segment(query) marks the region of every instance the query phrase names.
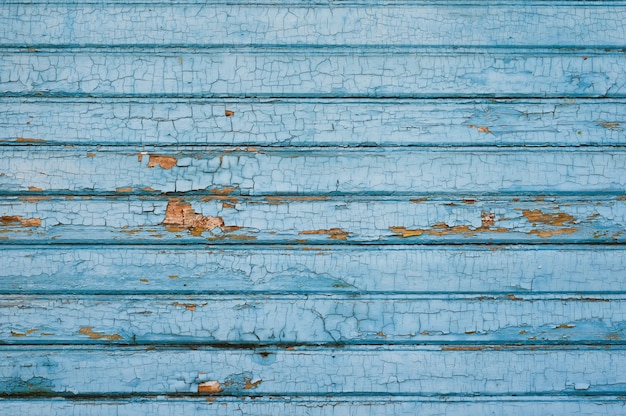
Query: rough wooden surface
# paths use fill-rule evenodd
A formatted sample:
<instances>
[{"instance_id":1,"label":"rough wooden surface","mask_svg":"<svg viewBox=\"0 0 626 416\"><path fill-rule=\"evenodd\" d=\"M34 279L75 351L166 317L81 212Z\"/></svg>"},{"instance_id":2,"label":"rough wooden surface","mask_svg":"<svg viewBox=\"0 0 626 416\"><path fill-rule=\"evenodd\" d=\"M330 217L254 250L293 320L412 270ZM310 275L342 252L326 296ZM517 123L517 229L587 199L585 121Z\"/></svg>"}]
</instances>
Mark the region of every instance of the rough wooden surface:
<instances>
[{"instance_id":1,"label":"rough wooden surface","mask_svg":"<svg viewBox=\"0 0 626 416\"><path fill-rule=\"evenodd\" d=\"M50 191L62 193L108 193L157 192L161 193L199 191L210 195L231 194L274 196L288 194L321 196L329 194L421 194L426 197L433 193L463 195L474 193L583 193L602 192L624 196L626 185L626 150L620 147L583 149L503 148L431 148L411 149L401 148L292 148L270 149L248 148L210 148L196 149L133 147L99 148L95 146L60 148L10 146L0 150L0 156L6 161L0 168L0 185L5 192L27 192Z\"/></svg>"},{"instance_id":2,"label":"rough wooden surface","mask_svg":"<svg viewBox=\"0 0 626 416\"><path fill-rule=\"evenodd\" d=\"M626 260L626 54L625 1L416 1L398 0L300 1L188 0L183 2L130 0L92 1L7 0L0 5L0 354L0 414L100 415L137 414L356 415L409 414L432 415L625 414Z\"/></svg>"},{"instance_id":3,"label":"rough wooden surface","mask_svg":"<svg viewBox=\"0 0 626 416\"><path fill-rule=\"evenodd\" d=\"M119 295L164 294L170 295L239 294L398 294L463 294L507 296L511 294L521 297L531 294L559 294L565 297L591 297L601 294L612 296L626 292L626 280L622 277L626 266L626 254L622 245L519 245L425 246L405 245L367 246L325 245L293 247L258 246L248 243L237 246L104 246L69 245L65 246L2 246L6 255L0 257L0 283L4 294L115 294Z\"/></svg>"},{"instance_id":4,"label":"rough wooden surface","mask_svg":"<svg viewBox=\"0 0 626 416\"><path fill-rule=\"evenodd\" d=\"M9 413L17 416L30 415L34 413L85 416L116 416L120 414L145 414L163 416L174 416L182 414L209 414L219 416L246 415L305 414L310 416L333 415L360 416L364 415L405 414L418 414L426 416L437 416L451 414L504 414L514 416L525 416L529 414L561 415L572 414L587 416L611 416L624 414L624 404L623 397L606 395L600 397L592 396L575 397L545 395L530 397L494 396L487 398L476 396L470 398L448 397L443 398L405 395L395 396L361 398L357 396L343 398L310 396L285 397L280 400L275 398L255 397L249 400L241 397L215 396L210 398L173 398L115 399L101 400L80 398L75 400L70 398L32 399L26 400L22 399L0 402Z\"/></svg>"},{"instance_id":5,"label":"rough wooden surface","mask_svg":"<svg viewBox=\"0 0 626 416\"><path fill-rule=\"evenodd\" d=\"M461 100L410 100L360 99L355 101L338 99L219 99L155 99L4 98L0 98L0 103L5 109L0 115L0 141L17 145L45 144L50 145L230 145L246 147L259 146L492 146L537 146L552 147L601 145L618 146L626 144L626 101L613 99L593 100L552 99L496 100L483 99Z\"/></svg>"}]
</instances>

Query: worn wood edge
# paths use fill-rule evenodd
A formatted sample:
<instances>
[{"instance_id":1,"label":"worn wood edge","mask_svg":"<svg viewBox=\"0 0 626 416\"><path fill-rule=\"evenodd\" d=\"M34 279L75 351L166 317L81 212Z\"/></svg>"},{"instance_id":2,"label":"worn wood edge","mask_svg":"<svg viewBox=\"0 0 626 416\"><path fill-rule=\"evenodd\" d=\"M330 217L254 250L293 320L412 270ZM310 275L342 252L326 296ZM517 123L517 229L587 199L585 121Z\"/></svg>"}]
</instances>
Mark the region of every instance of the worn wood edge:
<instances>
[{"instance_id":1,"label":"worn wood edge","mask_svg":"<svg viewBox=\"0 0 626 416\"><path fill-rule=\"evenodd\" d=\"M626 345L626 315L620 312L626 299L625 295L605 295L554 294L532 295L510 293L505 296L460 296L408 295L350 296L327 295L221 296L77 296L5 295L0 303L0 314L5 322L0 332L0 344L22 345L43 344L109 344L142 345L193 344L243 348L262 345L323 345L343 346L369 344L383 345L448 344L444 349L500 348L489 344L527 345L532 348L544 345ZM266 326L265 320L272 322L271 328Z\"/></svg>"},{"instance_id":2,"label":"worn wood edge","mask_svg":"<svg viewBox=\"0 0 626 416\"><path fill-rule=\"evenodd\" d=\"M0 145L43 147L57 145L90 145L95 139L100 146L113 146L123 144L132 146L234 146L383 146L508 146L512 145L557 146L626 145L622 130L626 119L623 100L609 99L573 100L454 100L362 100L308 99L296 100L222 99L157 100L143 99L58 99L0 98L0 103L9 109L0 115L0 123L4 125ZM283 125L288 132L275 132L275 125ZM363 124L356 131L352 117L356 118ZM141 128L132 127L141 120ZM312 114L316 117L310 121L306 118ZM59 124L58 119L70 121ZM127 110L122 113L115 107Z\"/></svg>"}]
</instances>

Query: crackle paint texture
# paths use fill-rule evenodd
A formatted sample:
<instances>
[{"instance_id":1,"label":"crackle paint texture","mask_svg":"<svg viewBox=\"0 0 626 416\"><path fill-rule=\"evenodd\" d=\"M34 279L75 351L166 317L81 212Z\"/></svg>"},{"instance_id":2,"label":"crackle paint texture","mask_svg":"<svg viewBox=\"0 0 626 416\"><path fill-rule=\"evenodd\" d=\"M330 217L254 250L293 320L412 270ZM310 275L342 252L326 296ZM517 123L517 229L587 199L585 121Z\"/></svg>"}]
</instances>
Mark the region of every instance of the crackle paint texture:
<instances>
[{"instance_id":1,"label":"crackle paint texture","mask_svg":"<svg viewBox=\"0 0 626 416\"><path fill-rule=\"evenodd\" d=\"M437 1L377 0L301 1L287 0L89 1L7 0L0 4L0 377L0 415L460 415L626 415L626 105L626 2L619 0Z\"/></svg>"}]
</instances>

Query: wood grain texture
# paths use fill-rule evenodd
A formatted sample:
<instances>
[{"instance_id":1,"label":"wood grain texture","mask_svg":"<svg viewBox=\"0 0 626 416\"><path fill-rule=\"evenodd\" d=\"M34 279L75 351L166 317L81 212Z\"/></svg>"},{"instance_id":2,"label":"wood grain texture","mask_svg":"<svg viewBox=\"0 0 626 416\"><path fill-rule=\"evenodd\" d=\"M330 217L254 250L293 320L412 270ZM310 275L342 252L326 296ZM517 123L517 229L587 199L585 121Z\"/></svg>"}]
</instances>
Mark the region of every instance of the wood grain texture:
<instances>
[{"instance_id":1,"label":"wood grain texture","mask_svg":"<svg viewBox=\"0 0 626 416\"><path fill-rule=\"evenodd\" d=\"M316 100L256 99L104 99L0 98L0 106L6 107L0 114L0 141L16 145L87 145L95 143L102 145L222 145L249 146L477 146L621 146L626 144L626 101L613 99L587 100L558 99L554 100L403 100L361 99L356 101L335 99Z\"/></svg>"},{"instance_id":2,"label":"wood grain texture","mask_svg":"<svg viewBox=\"0 0 626 416\"><path fill-rule=\"evenodd\" d=\"M84 193L89 194L139 191L158 192L180 192L197 191L269 196L291 194L301 195L338 194L419 194L518 193L611 193L622 195L626 189L626 152L620 148L597 148L574 151L568 149L498 148L406 149L402 148L318 149L314 148L278 149L171 148L167 149L141 147L103 148L90 146L82 148L46 148L45 152L36 149L8 147L0 149L0 157L7 161L0 168L0 186L4 192L54 191L67 194Z\"/></svg>"},{"instance_id":3,"label":"wood grain texture","mask_svg":"<svg viewBox=\"0 0 626 416\"><path fill-rule=\"evenodd\" d=\"M530 350L513 346L425 347L366 346L335 349L309 347L261 348L256 350L197 348L177 348L31 347L27 350L20 346L0 348L0 390L6 395L128 395L197 394L200 383L218 382L222 394L239 396L284 394L291 395L381 395L404 394L437 395L486 395L587 394L613 394L623 391L626 379L622 369L626 353L621 347L540 347Z\"/></svg>"},{"instance_id":4,"label":"wood grain texture","mask_svg":"<svg viewBox=\"0 0 626 416\"><path fill-rule=\"evenodd\" d=\"M317 49L293 48L242 48L203 49L147 49L137 48L108 50L79 48L75 49L44 49L30 53L27 48L2 50L3 59L0 63L0 91L6 95L25 96L50 95L54 96L203 97L505 97L572 97L624 97L626 92L626 55L618 50L581 49L575 50L482 48L454 49L411 48L399 51L381 47L361 51L350 48Z\"/></svg>"},{"instance_id":5,"label":"wood grain texture","mask_svg":"<svg viewBox=\"0 0 626 416\"><path fill-rule=\"evenodd\" d=\"M488 4L450 4L446 7L425 3L398 4L369 2L356 6L340 1L315 6L311 3L287 5L280 1L270 5L240 2L191 4L183 3L116 4L112 2L93 4L67 2L47 5L44 10L39 4L4 4L0 9L0 27L5 27L4 36L0 36L0 45L36 46L41 45L63 46L68 45L108 46L115 45L184 45L205 46L240 45L268 45L368 46L375 45L398 46L518 46L573 47L578 46L623 47L626 34L623 23L626 18L626 6L607 2L589 3L571 2L560 4L536 1L511 4L492 2Z\"/></svg>"}]
</instances>

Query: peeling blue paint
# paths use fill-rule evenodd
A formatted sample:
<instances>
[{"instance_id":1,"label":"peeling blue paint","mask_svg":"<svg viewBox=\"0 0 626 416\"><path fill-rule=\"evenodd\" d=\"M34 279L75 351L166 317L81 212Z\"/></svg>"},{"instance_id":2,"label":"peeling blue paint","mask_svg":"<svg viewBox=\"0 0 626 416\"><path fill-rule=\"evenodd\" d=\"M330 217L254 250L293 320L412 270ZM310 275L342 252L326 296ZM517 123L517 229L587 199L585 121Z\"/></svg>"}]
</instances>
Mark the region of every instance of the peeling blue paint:
<instances>
[{"instance_id":1,"label":"peeling blue paint","mask_svg":"<svg viewBox=\"0 0 626 416\"><path fill-rule=\"evenodd\" d=\"M556 414L625 415L626 263L626 100L626 4L622 1L456 1L356 0L329 2L188 0L182 3L136 0L88 1L6 0L0 7L0 248L0 411L6 415L239 414L375 415L384 414Z\"/></svg>"}]
</instances>

